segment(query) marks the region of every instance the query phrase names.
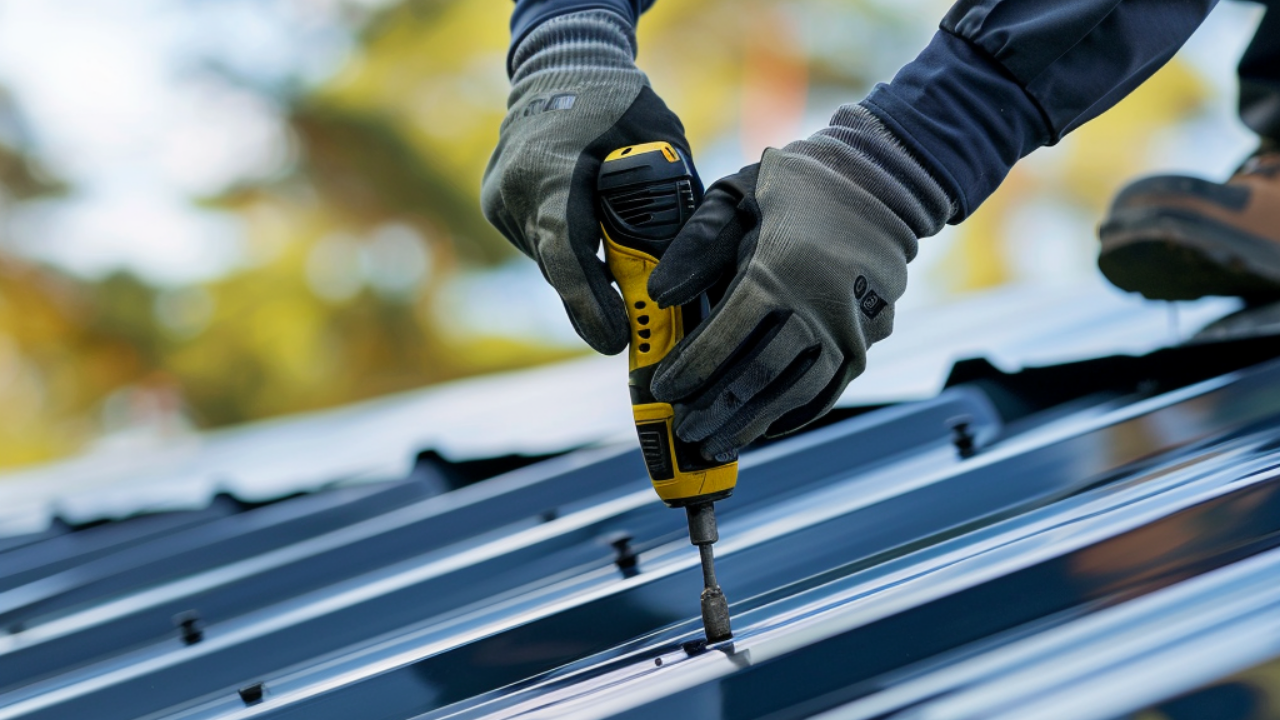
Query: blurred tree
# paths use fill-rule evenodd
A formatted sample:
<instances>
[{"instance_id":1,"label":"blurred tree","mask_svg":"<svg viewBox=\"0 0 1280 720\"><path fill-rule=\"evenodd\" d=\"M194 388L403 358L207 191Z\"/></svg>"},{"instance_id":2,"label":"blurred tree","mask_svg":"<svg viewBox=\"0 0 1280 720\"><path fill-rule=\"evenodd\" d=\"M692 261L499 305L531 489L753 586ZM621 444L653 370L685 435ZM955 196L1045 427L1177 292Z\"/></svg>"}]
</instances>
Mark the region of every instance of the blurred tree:
<instances>
[{"instance_id":1,"label":"blurred tree","mask_svg":"<svg viewBox=\"0 0 1280 720\"><path fill-rule=\"evenodd\" d=\"M299 159L287 174L268 182L235 188L208 202L243 218L255 266L207 287L213 310L206 327L196 336L175 342L169 360L202 423L217 424L330 405L475 373L559 359L579 350L477 335L457 336L441 332L436 311L440 280L462 267L495 265L516 253L484 220L478 209L479 172L496 137L505 91L501 60L506 40L500 13L481 4L457 2L406 2L388 8L362 28L352 58L332 80L289 100L288 117ZM467 90L474 75L496 77L495 96Z\"/></svg>"},{"instance_id":2,"label":"blurred tree","mask_svg":"<svg viewBox=\"0 0 1280 720\"><path fill-rule=\"evenodd\" d=\"M425 95L457 92L455 55L505 84L499 54L492 69L486 51L505 45L501 7L474 13L475 2L407 3L390 8L360 31L352 59L334 79L303 91L267 89L283 98L298 160L276 178L233 187L201 204L240 217L249 249L244 269L196 288L154 288L123 272L92 283L0 253L0 466L32 462L68 452L104 431L182 428L164 414L190 415L202 427L328 406L471 374L555 360L581 351L553 344L441 332L435 308L441 280L461 267L495 265L516 254L479 214L477 162L482 165L502 114L501 96L474 98L469 106L435 95L447 107L442 115ZM23 147L0 143L0 197L20 203L64 190L46 177ZM436 20L449 18L491 30L492 49L459 40L442 46ZM475 136L460 144L435 141L440 117L462 125ZM21 126L14 104L0 102L0 128Z\"/></svg>"},{"instance_id":3,"label":"blurred tree","mask_svg":"<svg viewBox=\"0 0 1280 720\"><path fill-rule=\"evenodd\" d=\"M25 463L66 452L84 440L88 429L74 419L83 411L82 389L91 385L104 392L128 375L131 351L127 343L114 343L89 329L89 311L81 285L65 277L23 261L6 252L7 235L0 235L0 465ZM66 190L63 184L50 176L30 153L30 141L23 118L11 96L0 88L0 214L6 214L12 204L56 195ZM79 354L98 359L93 372L81 373Z\"/></svg>"},{"instance_id":4,"label":"blurred tree","mask_svg":"<svg viewBox=\"0 0 1280 720\"><path fill-rule=\"evenodd\" d=\"M142 432L162 441L191 421L202 428L332 405L472 374L550 361L585 351L585 347L509 337L447 322L458 301L449 279L516 261L519 255L483 220L478 205L480 181L505 111L508 1L400 0L371 11L367 3L348 15L349 54L327 79L278 81L267 87L223 67L223 76L263 95L282 110L290 159L275 176L241 182L195 202L237 220L244 239L244 263L229 275L197 286L154 287L125 272L90 282L13 256L0 228L0 466L34 462L71 451L105 432ZM702 168L730 170L820 124L838 104L857 100L877 81L887 80L931 35L948 0L889 3L879 0L668 0L657 4L641 25L639 64L684 123ZM1150 162L1151 128L1180 122L1200 111L1207 97L1193 70L1176 60L1119 107L1015 173L958 234L947 256L930 262L926 245L916 266L932 263L931 284L963 292L1017 278L1014 257L1037 241L1013 222L1021 209L1048 200L1082 217L1096 217L1114 188ZM14 101L0 90L0 215L11 206L64 193L67 187L40 167ZM1081 232L1080 248L1092 248L1092 234Z\"/></svg>"},{"instance_id":5,"label":"blurred tree","mask_svg":"<svg viewBox=\"0 0 1280 720\"><path fill-rule=\"evenodd\" d=\"M97 429L87 415L95 404L117 388L139 381L155 367L146 332L125 318L136 317L128 306L151 291L123 275L94 287L47 268L39 267L8 256L0 256L0 409L0 465L23 464L69 452L93 436Z\"/></svg>"}]
</instances>

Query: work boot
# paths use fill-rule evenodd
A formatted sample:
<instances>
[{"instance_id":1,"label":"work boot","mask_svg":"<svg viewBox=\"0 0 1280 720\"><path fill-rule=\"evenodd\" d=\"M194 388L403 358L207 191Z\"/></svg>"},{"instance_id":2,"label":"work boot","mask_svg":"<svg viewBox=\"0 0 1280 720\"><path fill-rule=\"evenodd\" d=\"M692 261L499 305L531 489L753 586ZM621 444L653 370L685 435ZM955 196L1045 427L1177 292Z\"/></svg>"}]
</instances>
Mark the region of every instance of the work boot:
<instances>
[{"instance_id":1,"label":"work boot","mask_svg":"<svg viewBox=\"0 0 1280 720\"><path fill-rule=\"evenodd\" d=\"M1099 231L1101 248L1098 264L1103 274L1116 286L1157 300L1190 300L1209 295L1242 297L1251 302L1280 301L1280 144L1266 143L1224 184L1183 176L1157 176L1135 181L1119 193Z\"/></svg>"}]
</instances>

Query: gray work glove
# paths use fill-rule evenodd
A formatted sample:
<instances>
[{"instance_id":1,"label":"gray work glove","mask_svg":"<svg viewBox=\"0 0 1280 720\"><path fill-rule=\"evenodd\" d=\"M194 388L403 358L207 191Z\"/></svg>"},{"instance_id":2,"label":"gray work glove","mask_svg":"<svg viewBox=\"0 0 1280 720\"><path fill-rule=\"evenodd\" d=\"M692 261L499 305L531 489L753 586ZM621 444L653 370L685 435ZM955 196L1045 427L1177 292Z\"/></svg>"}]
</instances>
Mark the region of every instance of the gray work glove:
<instances>
[{"instance_id":1,"label":"gray work glove","mask_svg":"<svg viewBox=\"0 0 1280 720\"><path fill-rule=\"evenodd\" d=\"M646 77L634 64L635 47L634 30L623 18L605 9L566 14L546 21L529 34L515 50L509 111L501 126L499 142L485 172L481 196L484 215L517 247L536 261L549 283L557 290L579 335L598 352L615 355L626 347L630 333L625 308L604 263L596 256L601 242L595 202L596 179L601 162L614 149L633 144L666 140L691 158L681 122L650 88Z\"/></svg>"},{"instance_id":2,"label":"gray work glove","mask_svg":"<svg viewBox=\"0 0 1280 720\"><path fill-rule=\"evenodd\" d=\"M709 317L664 359L651 385L657 399L677 404L676 433L687 442L697 443L705 458L722 460L762 434L774 436L794 431L829 411L848 383L865 369L867 348L892 332L895 302L906 289L907 264L916 254L918 238L935 234L952 214L951 200L878 119L859 104L839 109L830 127L805 140L765 152L761 162L713 184L700 207L673 242L649 280L649 293L662 307L689 302L704 292L725 288Z\"/></svg>"}]
</instances>

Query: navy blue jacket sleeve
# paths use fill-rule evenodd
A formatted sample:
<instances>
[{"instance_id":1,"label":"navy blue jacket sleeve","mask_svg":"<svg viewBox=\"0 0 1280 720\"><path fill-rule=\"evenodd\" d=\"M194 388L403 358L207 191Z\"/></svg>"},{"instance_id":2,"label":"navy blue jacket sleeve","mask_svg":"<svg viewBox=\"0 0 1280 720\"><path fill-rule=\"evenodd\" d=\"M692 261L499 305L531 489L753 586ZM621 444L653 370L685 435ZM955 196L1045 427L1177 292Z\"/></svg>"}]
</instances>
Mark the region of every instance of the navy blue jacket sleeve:
<instances>
[{"instance_id":1,"label":"navy blue jacket sleeve","mask_svg":"<svg viewBox=\"0 0 1280 720\"><path fill-rule=\"evenodd\" d=\"M878 85L863 103L899 135L958 204L953 223L965 218L995 190L1016 161L1042 145L1053 145L1067 133L1111 107L1167 63L1215 5L1217 0L961 0L949 11L929 46L887 84Z\"/></svg>"},{"instance_id":2,"label":"navy blue jacket sleeve","mask_svg":"<svg viewBox=\"0 0 1280 720\"><path fill-rule=\"evenodd\" d=\"M511 60L515 48L527 34L545 20L561 15L582 10L599 9L611 10L630 21L633 26L638 22L639 16L657 0L515 0L515 8L511 21L511 42L508 58L508 73L512 73Z\"/></svg>"}]
</instances>

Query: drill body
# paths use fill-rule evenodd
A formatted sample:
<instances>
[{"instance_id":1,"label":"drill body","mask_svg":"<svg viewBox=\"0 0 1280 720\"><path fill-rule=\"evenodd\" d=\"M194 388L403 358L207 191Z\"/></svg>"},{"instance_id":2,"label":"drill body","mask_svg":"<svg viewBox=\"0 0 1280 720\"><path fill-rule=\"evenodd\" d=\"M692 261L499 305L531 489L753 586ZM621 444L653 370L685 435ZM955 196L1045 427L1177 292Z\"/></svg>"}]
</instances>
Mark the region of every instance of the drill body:
<instances>
[{"instance_id":1,"label":"drill body","mask_svg":"<svg viewBox=\"0 0 1280 720\"><path fill-rule=\"evenodd\" d=\"M696 447L679 439L674 432L675 411L672 404L656 401L649 388L658 363L708 314L706 297L687 305L660 309L647 292L648 279L668 246L700 202L701 187L690 163L670 143L656 142L620 148L607 156L601 167L597 186L606 262L621 291L627 309L631 332L628 352L630 397L642 454L656 493L669 507L686 509L691 541L700 548L704 580L702 615L709 642L732 638L726 601L715 579L711 546L718 539L713 502L729 497L737 482L737 459L724 462L703 460Z\"/></svg>"}]
</instances>

